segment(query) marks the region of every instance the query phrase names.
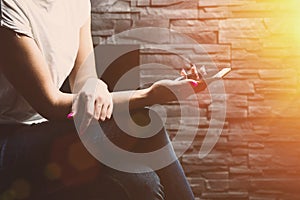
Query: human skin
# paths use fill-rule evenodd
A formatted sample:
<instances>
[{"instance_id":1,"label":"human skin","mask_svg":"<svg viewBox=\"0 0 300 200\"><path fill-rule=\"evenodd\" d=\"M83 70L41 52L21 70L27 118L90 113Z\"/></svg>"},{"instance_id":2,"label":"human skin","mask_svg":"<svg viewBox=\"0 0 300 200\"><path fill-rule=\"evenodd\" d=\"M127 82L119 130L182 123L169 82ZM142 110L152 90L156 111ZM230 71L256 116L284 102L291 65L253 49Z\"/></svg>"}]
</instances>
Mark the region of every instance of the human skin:
<instances>
[{"instance_id":1,"label":"human skin","mask_svg":"<svg viewBox=\"0 0 300 200\"><path fill-rule=\"evenodd\" d=\"M195 80L187 79L179 81L167 80L163 80L156 82L149 88L133 91L109 92L105 83L97 78L94 58L93 56L93 47L91 35L90 19L89 18L80 30L80 43L74 67L69 77L71 87L73 94L61 92L54 84L51 80L51 76L45 59L33 39L23 35L18 35L14 32L5 28L0 28L0 68L5 76L14 87L28 102L36 111L48 120L64 120L71 111L76 115L79 107L73 106L78 104L83 105L82 113L83 119L80 127L82 131L86 128L92 119L102 120L103 121L111 117L113 109L122 110L126 106L130 105L130 109L140 108L151 105L176 100L176 97L172 91L181 93L183 98L192 94L187 92L186 88L192 86L196 92L202 91L207 85L202 81L198 81L195 85ZM96 89L91 92L83 89L88 79L97 79L96 84ZM75 94L74 88L79 88Z\"/></svg>"}]
</instances>

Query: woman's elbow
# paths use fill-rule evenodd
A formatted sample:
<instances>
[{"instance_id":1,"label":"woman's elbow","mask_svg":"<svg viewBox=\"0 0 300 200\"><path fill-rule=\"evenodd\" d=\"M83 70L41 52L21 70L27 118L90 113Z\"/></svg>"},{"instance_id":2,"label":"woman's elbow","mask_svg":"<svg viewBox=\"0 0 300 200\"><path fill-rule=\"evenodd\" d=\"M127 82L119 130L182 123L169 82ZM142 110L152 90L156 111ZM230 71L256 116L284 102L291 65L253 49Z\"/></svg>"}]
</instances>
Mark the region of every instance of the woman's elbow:
<instances>
[{"instance_id":1,"label":"woman's elbow","mask_svg":"<svg viewBox=\"0 0 300 200\"><path fill-rule=\"evenodd\" d=\"M50 121L55 121L62 120L66 119L67 114L71 111L72 103L72 96L73 95L69 94L62 93L57 95L53 98L48 98L42 102L36 103L33 107L39 114L45 118Z\"/></svg>"}]
</instances>

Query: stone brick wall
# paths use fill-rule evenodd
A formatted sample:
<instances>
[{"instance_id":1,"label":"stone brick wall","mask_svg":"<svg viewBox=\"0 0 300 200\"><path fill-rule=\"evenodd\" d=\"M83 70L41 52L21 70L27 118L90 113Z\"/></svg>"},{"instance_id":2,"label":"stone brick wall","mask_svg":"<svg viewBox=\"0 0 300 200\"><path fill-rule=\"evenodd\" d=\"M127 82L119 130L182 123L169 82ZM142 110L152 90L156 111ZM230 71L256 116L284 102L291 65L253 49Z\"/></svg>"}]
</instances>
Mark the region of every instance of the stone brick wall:
<instances>
[{"instance_id":1,"label":"stone brick wall","mask_svg":"<svg viewBox=\"0 0 300 200\"><path fill-rule=\"evenodd\" d=\"M177 132L178 128L177 124L181 124L187 130L197 130L198 134L186 153L180 158L197 199L243 199L259 200L264 199L271 200L284 199L293 200L300 199L300 120L300 92L299 88L300 58L299 38L296 25L297 15L297 1L293 0L282 1L278 0L182 0L92 0L92 32L95 45L99 44L112 35L135 28L146 27L157 27L171 29L184 34L199 43L209 56L200 52L191 44L180 44L180 40L167 38L159 38L162 44L172 46L174 42L187 58L199 66L203 64L209 67L212 63L220 69L226 67L232 67L233 71L224 79L226 92L227 113L223 131L216 145L210 154L203 159L199 159L198 153L205 135L209 127L212 112L219 109L219 102L211 100L207 91L199 95L200 122L192 123L197 119L190 115L188 120L180 118L180 105L173 103L164 106L168 117L166 125L172 138ZM156 50L140 50L140 64L158 63L170 66L175 70L170 70L158 65L142 67L140 72L141 84L151 81L167 78L176 78L183 63L179 56L168 52ZM176 152L188 144L184 135L174 143ZM186 109L192 109L186 105Z\"/></svg>"}]
</instances>

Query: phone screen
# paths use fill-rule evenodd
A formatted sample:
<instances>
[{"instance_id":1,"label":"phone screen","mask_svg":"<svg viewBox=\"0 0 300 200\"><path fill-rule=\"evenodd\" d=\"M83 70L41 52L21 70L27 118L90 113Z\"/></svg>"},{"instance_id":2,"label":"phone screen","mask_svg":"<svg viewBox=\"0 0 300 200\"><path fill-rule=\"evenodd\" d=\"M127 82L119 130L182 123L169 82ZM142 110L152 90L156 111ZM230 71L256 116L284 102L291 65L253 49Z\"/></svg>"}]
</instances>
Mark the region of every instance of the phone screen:
<instances>
[{"instance_id":1,"label":"phone screen","mask_svg":"<svg viewBox=\"0 0 300 200\"><path fill-rule=\"evenodd\" d=\"M213 78L221 78L225 76L225 75L231 71L231 68L223 68L223 69L213 76Z\"/></svg>"}]
</instances>

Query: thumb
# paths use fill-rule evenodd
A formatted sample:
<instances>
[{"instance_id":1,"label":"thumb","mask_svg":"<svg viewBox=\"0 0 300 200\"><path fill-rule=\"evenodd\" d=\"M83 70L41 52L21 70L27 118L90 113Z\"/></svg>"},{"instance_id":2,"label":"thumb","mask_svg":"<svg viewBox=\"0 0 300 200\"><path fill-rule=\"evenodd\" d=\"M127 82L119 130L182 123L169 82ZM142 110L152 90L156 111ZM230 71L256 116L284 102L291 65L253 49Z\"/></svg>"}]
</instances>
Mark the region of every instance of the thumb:
<instances>
[{"instance_id":1,"label":"thumb","mask_svg":"<svg viewBox=\"0 0 300 200\"><path fill-rule=\"evenodd\" d=\"M199 84L199 82L192 79L184 79L186 80L182 80L189 84L194 88L198 86Z\"/></svg>"}]
</instances>

